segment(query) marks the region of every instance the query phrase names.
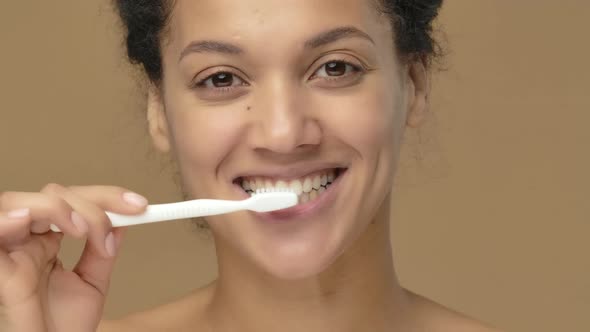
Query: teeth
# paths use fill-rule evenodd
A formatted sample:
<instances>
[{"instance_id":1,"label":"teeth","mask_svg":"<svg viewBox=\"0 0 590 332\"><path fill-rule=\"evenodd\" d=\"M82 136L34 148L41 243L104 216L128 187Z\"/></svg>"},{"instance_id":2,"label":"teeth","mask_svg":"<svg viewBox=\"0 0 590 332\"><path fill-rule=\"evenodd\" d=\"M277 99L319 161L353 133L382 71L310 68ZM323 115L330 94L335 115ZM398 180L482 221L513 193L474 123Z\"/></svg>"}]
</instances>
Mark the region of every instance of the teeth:
<instances>
[{"instance_id":1,"label":"teeth","mask_svg":"<svg viewBox=\"0 0 590 332\"><path fill-rule=\"evenodd\" d=\"M322 186L325 186L326 185L328 181L327 179L327 175L325 174L324 174L321 176L321 180L320 181Z\"/></svg>"},{"instance_id":2,"label":"teeth","mask_svg":"<svg viewBox=\"0 0 590 332\"><path fill-rule=\"evenodd\" d=\"M309 201L309 194L307 193L303 193L300 197L299 202L301 203L305 203Z\"/></svg>"},{"instance_id":3,"label":"teeth","mask_svg":"<svg viewBox=\"0 0 590 332\"><path fill-rule=\"evenodd\" d=\"M289 192L291 191L287 188L283 189L277 188L261 188L263 189L258 189L254 192L257 194L270 193L280 193Z\"/></svg>"},{"instance_id":4,"label":"teeth","mask_svg":"<svg viewBox=\"0 0 590 332\"><path fill-rule=\"evenodd\" d=\"M269 180L265 180L264 183L264 187L267 188L272 188L274 187L272 183L273 182Z\"/></svg>"},{"instance_id":5,"label":"teeth","mask_svg":"<svg viewBox=\"0 0 590 332\"><path fill-rule=\"evenodd\" d=\"M292 180L289 186L291 190L297 194L298 196L302 194L303 190L303 187L301 181L297 180Z\"/></svg>"},{"instance_id":6,"label":"teeth","mask_svg":"<svg viewBox=\"0 0 590 332\"><path fill-rule=\"evenodd\" d=\"M315 190L314 190L310 192L309 195L309 199L310 201L316 199L318 196L318 192Z\"/></svg>"},{"instance_id":7,"label":"teeth","mask_svg":"<svg viewBox=\"0 0 590 332\"><path fill-rule=\"evenodd\" d=\"M312 189L313 188L312 184L312 180L310 178L306 177L303 183L303 191L307 193L309 193Z\"/></svg>"},{"instance_id":8,"label":"teeth","mask_svg":"<svg viewBox=\"0 0 590 332\"><path fill-rule=\"evenodd\" d=\"M246 179L242 180L241 187L251 195L255 193L281 191L288 190L292 191L299 196L299 203L305 203L313 200L317 198L326 191L326 188L334 181L336 172L332 170L322 174L320 173L313 176L308 176L302 179L298 179L289 181L279 180L274 183L272 179L264 178L263 177Z\"/></svg>"},{"instance_id":9,"label":"teeth","mask_svg":"<svg viewBox=\"0 0 590 332\"><path fill-rule=\"evenodd\" d=\"M320 176L315 176L313 179L313 188L317 190L319 190L319 189L321 185L321 180Z\"/></svg>"},{"instance_id":10,"label":"teeth","mask_svg":"<svg viewBox=\"0 0 590 332\"><path fill-rule=\"evenodd\" d=\"M329 171L327 177L327 182L333 182L335 177L335 175L333 171Z\"/></svg>"}]
</instances>

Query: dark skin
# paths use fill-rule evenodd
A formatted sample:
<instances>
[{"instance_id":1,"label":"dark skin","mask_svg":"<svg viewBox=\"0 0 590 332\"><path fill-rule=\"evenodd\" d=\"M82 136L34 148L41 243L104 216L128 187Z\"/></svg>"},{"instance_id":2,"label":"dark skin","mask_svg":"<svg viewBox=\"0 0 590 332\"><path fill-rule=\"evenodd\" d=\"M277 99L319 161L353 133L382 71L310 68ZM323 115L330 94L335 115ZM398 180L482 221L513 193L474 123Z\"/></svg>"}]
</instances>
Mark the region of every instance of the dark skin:
<instances>
[{"instance_id":1,"label":"dark skin","mask_svg":"<svg viewBox=\"0 0 590 332\"><path fill-rule=\"evenodd\" d=\"M194 196L227 197L232 195L223 182L226 175L249 165L253 168L262 167L261 156L266 155L265 164L277 163L280 157L296 164L303 157L347 162L351 170L343 191L357 193L344 199L341 206L310 217L319 219L312 224L328 225L293 230L287 239L259 230L249 214L235 214L208 219L218 252L220 275L216 281L181 300L116 322L105 323L102 331L142 331L166 328L172 331L313 331L494 331L488 327L405 289L398 282L393 262L389 232L392 181L404 128L420 126L428 110L429 73L423 62L405 62L397 58L390 23L374 9L369 1L355 0L298 1L214 1L178 1L164 48L164 81L151 89L147 109L154 143L163 153L173 153L181 170L185 190ZM214 76L197 90L187 90L186 85L191 79L202 80L217 71L208 69L226 70L234 76L235 90L221 94ZM178 61L190 43L198 40L217 41L235 46L240 49L235 55L201 51L190 53ZM303 46L319 34L340 27L353 27L358 30L314 49ZM215 137L214 129L224 127L225 138L217 142L199 143L194 134ZM361 76L348 67L328 62L335 59L366 66L366 70ZM329 66L343 70L327 76ZM216 81L227 85L227 73ZM249 112L244 115L237 113L245 108Z\"/></svg>"},{"instance_id":2,"label":"dark skin","mask_svg":"<svg viewBox=\"0 0 590 332\"><path fill-rule=\"evenodd\" d=\"M404 61L397 56L388 17L380 14L369 0L177 0L162 47L164 75L161 84L149 87L147 116L152 140L159 151L172 155L182 176L183 188L192 198L242 199L245 192L233 183L240 174L250 173L254 184L266 186L266 181L283 181L290 186L308 176L328 173L333 164L346 169L332 189L329 202L278 225L261 221L258 215L242 212L206 218L215 239L219 270L217 280L179 300L114 321L100 321L100 332L131 331L354 332L363 331L495 331L487 326L404 289L398 281L393 258L390 234L391 193L404 130L419 127L427 114L430 83L428 67L421 61ZM0 201L0 330L27 331L91 332L99 325L117 250L122 239L122 230L112 230L104 211L132 214L142 213L148 202L123 188L46 186L40 193L2 193ZM56 223L67 235L90 238L75 271L65 271L56 258L62 236L47 232L51 223Z\"/></svg>"},{"instance_id":3,"label":"dark skin","mask_svg":"<svg viewBox=\"0 0 590 332\"><path fill-rule=\"evenodd\" d=\"M493 329L404 289L398 282L391 253L389 223L391 186L403 130L420 126L428 109L429 73L423 62L404 62L396 57L392 31L386 18L380 16L367 0L349 0L280 2L265 0L255 1L199 1L178 1L164 53L165 88L152 87L148 109L153 139L162 152L175 154L183 174L185 189L193 195L228 196L223 185L191 174L211 174L210 179L251 163L255 169L261 153L271 156L265 162L274 163L281 157L295 162L305 154L348 161L353 165L346 191L361 193L347 198L347 204L313 217L315 224L328 223L326 228L293 230L288 241L302 250L293 251L283 242L277 248L272 239L260 237L251 216L238 214L208 219L216 244L220 267L218 280L177 302L115 322L105 323L103 331L142 331L166 328L176 331L349 331L489 331ZM215 96L215 76L208 87L197 90L197 97L184 90L180 83L208 67L229 68L248 86L225 96ZM194 40L211 40L234 44L243 50L236 56L203 52L189 55L179 64L176 60L186 44ZM343 58L350 62L365 61L368 69L362 78L356 81L340 73L327 78L326 60ZM343 26L353 26L362 32L347 35L316 50L303 48L304 42L324 31ZM225 124L225 141L200 146L192 136L196 132L212 135L217 121ZM249 115L243 117L231 109L244 105ZM304 154L296 151L303 146L310 147ZM300 100L318 100L313 105ZM298 68L312 68L298 74ZM271 246L278 255L269 255ZM231 119L220 113L233 114Z\"/></svg>"}]
</instances>

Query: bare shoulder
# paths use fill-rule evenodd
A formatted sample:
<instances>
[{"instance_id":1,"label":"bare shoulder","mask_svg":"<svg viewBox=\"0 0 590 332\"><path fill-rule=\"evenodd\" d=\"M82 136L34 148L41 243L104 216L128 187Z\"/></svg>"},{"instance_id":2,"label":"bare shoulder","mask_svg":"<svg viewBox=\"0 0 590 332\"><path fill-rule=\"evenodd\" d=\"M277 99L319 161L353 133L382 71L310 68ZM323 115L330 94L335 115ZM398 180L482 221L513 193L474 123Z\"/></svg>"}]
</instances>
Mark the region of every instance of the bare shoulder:
<instances>
[{"instance_id":1,"label":"bare shoulder","mask_svg":"<svg viewBox=\"0 0 590 332\"><path fill-rule=\"evenodd\" d=\"M433 301L415 293L409 292L414 312L421 317L421 326L419 330L438 332L504 332L487 324L441 305Z\"/></svg>"},{"instance_id":2,"label":"bare shoulder","mask_svg":"<svg viewBox=\"0 0 590 332\"><path fill-rule=\"evenodd\" d=\"M204 323L205 312L210 296L210 290L206 287L195 291L180 299L145 311L135 313L116 320L103 320L98 328L97 332L150 332L163 331L178 332L191 331L195 332L208 331ZM201 325L203 329L198 329Z\"/></svg>"}]
</instances>

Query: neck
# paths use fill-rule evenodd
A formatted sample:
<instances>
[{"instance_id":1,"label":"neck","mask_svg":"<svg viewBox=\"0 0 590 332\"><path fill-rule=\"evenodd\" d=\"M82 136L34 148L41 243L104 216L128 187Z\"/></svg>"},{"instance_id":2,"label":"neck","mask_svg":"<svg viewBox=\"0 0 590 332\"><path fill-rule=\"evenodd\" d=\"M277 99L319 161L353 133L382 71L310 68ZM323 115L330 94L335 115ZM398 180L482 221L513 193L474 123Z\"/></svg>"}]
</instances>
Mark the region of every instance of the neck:
<instances>
[{"instance_id":1,"label":"neck","mask_svg":"<svg viewBox=\"0 0 590 332\"><path fill-rule=\"evenodd\" d=\"M245 269L229 264L229 259L225 260L228 264L224 265L224 259L220 257L220 275L214 287L214 293L210 308L210 315L215 331L240 331L251 332L280 331L284 332L299 331L391 331L393 327L401 325L402 311L406 309L407 298L404 291L399 284L394 269L389 231L389 203L385 203L374 221L349 249L340 256L336 262L319 275L303 280L291 281L263 278L257 273L244 273Z\"/></svg>"}]
</instances>

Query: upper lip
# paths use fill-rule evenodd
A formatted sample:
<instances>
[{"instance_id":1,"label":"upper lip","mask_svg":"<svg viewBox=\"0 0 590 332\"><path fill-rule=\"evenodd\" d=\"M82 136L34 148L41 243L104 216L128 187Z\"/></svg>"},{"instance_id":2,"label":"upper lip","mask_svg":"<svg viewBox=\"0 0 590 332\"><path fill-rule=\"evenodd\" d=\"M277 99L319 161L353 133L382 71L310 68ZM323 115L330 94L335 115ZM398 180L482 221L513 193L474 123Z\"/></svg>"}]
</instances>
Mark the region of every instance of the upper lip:
<instances>
[{"instance_id":1,"label":"upper lip","mask_svg":"<svg viewBox=\"0 0 590 332\"><path fill-rule=\"evenodd\" d=\"M240 178L249 177L260 177L275 180L282 180L286 181L298 179L310 174L323 170L341 168L347 168L347 166L342 163L304 163L306 164L276 167L262 166L252 170L246 170L236 174L233 178L234 182Z\"/></svg>"}]
</instances>

